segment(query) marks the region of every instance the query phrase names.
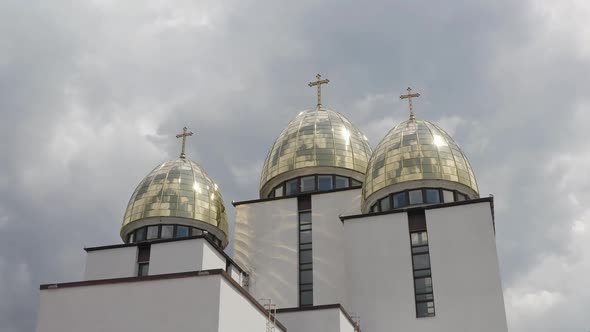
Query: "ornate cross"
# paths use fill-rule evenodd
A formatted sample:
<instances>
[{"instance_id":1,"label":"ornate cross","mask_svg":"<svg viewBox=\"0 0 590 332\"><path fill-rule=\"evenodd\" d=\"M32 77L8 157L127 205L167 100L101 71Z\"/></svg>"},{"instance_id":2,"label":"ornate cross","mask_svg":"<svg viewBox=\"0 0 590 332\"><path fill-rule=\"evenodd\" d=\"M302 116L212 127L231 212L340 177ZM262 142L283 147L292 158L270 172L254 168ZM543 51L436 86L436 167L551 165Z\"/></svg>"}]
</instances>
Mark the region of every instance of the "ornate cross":
<instances>
[{"instance_id":1,"label":"ornate cross","mask_svg":"<svg viewBox=\"0 0 590 332\"><path fill-rule=\"evenodd\" d=\"M317 109L319 110L322 105L321 104L321 85L324 84L328 84L329 82L329 80L327 79L321 80L321 76L322 75L318 74L316 76L317 81L309 82L308 85L310 87L317 86Z\"/></svg>"},{"instance_id":2,"label":"ornate cross","mask_svg":"<svg viewBox=\"0 0 590 332\"><path fill-rule=\"evenodd\" d=\"M412 98L416 97L420 97L420 94L418 93L412 93L411 94L412 90L409 86L407 89L408 93L400 96L400 99L407 99L409 100L410 116L410 120L415 120L414 112L413 107Z\"/></svg>"},{"instance_id":3,"label":"ornate cross","mask_svg":"<svg viewBox=\"0 0 590 332\"><path fill-rule=\"evenodd\" d=\"M186 157L185 153L186 137L194 135L193 134L193 132L187 132L187 127L184 127L182 133L176 135L176 138L182 138L182 147L180 157L181 159L185 159Z\"/></svg>"}]
</instances>

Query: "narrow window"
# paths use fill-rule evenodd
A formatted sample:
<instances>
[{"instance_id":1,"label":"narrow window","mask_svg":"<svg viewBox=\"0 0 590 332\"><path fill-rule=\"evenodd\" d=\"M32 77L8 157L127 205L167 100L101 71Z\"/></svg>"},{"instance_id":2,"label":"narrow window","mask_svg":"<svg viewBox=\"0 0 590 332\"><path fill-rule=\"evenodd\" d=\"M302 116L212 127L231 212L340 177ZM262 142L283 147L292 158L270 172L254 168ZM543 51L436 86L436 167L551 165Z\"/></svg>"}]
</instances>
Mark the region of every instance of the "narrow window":
<instances>
[{"instance_id":1,"label":"narrow window","mask_svg":"<svg viewBox=\"0 0 590 332\"><path fill-rule=\"evenodd\" d=\"M203 231L199 229L195 228L192 228L191 231L191 236L198 236L203 235Z\"/></svg>"},{"instance_id":2,"label":"narrow window","mask_svg":"<svg viewBox=\"0 0 590 332\"><path fill-rule=\"evenodd\" d=\"M313 305L313 262L312 239L312 224L311 201L311 196L309 195L298 197L299 225L299 306L308 306Z\"/></svg>"},{"instance_id":3,"label":"narrow window","mask_svg":"<svg viewBox=\"0 0 590 332\"><path fill-rule=\"evenodd\" d=\"M440 203L440 193L438 189L426 189L426 203L430 203L431 204L436 203Z\"/></svg>"},{"instance_id":4,"label":"narrow window","mask_svg":"<svg viewBox=\"0 0 590 332\"><path fill-rule=\"evenodd\" d=\"M448 202L453 202L455 201L454 196L454 192L452 191L447 190L443 190L443 198L445 203Z\"/></svg>"},{"instance_id":5,"label":"narrow window","mask_svg":"<svg viewBox=\"0 0 590 332\"><path fill-rule=\"evenodd\" d=\"M307 177L302 177L301 180L301 192L305 192L314 191L316 190L316 181L315 176L309 176Z\"/></svg>"},{"instance_id":6,"label":"narrow window","mask_svg":"<svg viewBox=\"0 0 590 332\"><path fill-rule=\"evenodd\" d=\"M173 236L174 226L172 225L162 225L161 232L161 238L167 239L168 238L172 238Z\"/></svg>"},{"instance_id":7,"label":"narrow window","mask_svg":"<svg viewBox=\"0 0 590 332\"><path fill-rule=\"evenodd\" d=\"M188 237L189 235L189 228L190 227L177 225L176 228L176 238Z\"/></svg>"},{"instance_id":8,"label":"narrow window","mask_svg":"<svg viewBox=\"0 0 590 332\"><path fill-rule=\"evenodd\" d=\"M408 205L408 201L407 194L406 192L400 192L402 193L397 193L393 195L393 208L400 208Z\"/></svg>"},{"instance_id":9,"label":"narrow window","mask_svg":"<svg viewBox=\"0 0 590 332\"><path fill-rule=\"evenodd\" d=\"M417 204L421 204L423 203L423 199L422 190L411 190L413 191L409 191L409 204L412 205Z\"/></svg>"},{"instance_id":10,"label":"narrow window","mask_svg":"<svg viewBox=\"0 0 590 332\"><path fill-rule=\"evenodd\" d=\"M282 197L283 195L283 187L282 185L280 186L276 188L275 187L274 193L274 197Z\"/></svg>"},{"instance_id":11,"label":"narrow window","mask_svg":"<svg viewBox=\"0 0 590 332\"><path fill-rule=\"evenodd\" d=\"M328 191L333 189L333 177L330 175L322 175L318 176L318 187L319 191Z\"/></svg>"},{"instance_id":12,"label":"narrow window","mask_svg":"<svg viewBox=\"0 0 590 332\"><path fill-rule=\"evenodd\" d=\"M157 226L148 226L147 229L147 235L146 239L150 240L153 239L157 239L159 234L159 226L155 225Z\"/></svg>"},{"instance_id":13,"label":"narrow window","mask_svg":"<svg viewBox=\"0 0 590 332\"><path fill-rule=\"evenodd\" d=\"M427 234L425 214L423 210L421 211L413 211L408 214L408 218L410 234L412 261L414 280L415 299L416 309L416 317L426 317L435 316L434 298L432 277L430 261L428 233Z\"/></svg>"},{"instance_id":14,"label":"narrow window","mask_svg":"<svg viewBox=\"0 0 590 332\"><path fill-rule=\"evenodd\" d=\"M383 211L387 211L391 209L391 198L392 197L388 196L385 198L381 199L379 205L380 203L380 210Z\"/></svg>"},{"instance_id":15,"label":"narrow window","mask_svg":"<svg viewBox=\"0 0 590 332\"><path fill-rule=\"evenodd\" d=\"M351 178L351 185L349 186L353 187L357 187L362 186L362 183L361 182Z\"/></svg>"},{"instance_id":16,"label":"narrow window","mask_svg":"<svg viewBox=\"0 0 590 332\"><path fill-rule=\"evenodd\" d=\"M135 231L135 242L144 241L146 236L146 228L144 227L141 228Z\"/></svg>"},{"instance_id":17,"label":"narrow window","mask_svg":"<svg viewBox=\"0 0 590 332\"><path fill-rule=\"evenodd\" d=\"M335 189L349 188L349 178L337 176L335 178Z\"/></svg>"},{"instance_id":18,"label":"narrow window","mask_svg":"<svg viewBox=\"0 0 590 332\"><path fill-rule=\"evenodd\" d=\"M286 190L285 194L288 196L297 194L299 189L299 181L298 179L294 179L294 180L287 181L285 184L286 188Z\"/></svg>"},{"instance_id":19,"label":"narrow window","mask_svg":"<svg viewBox=\"0 0 590 332\"><path fill-rule=\"evenodd\" d=\"M133 231L129 236L128 244L129 243L133 243L134 241L134 237L135 233Z\"/></svg>"},{"instance_id":20,"label":"narrow window","mask_svg":"<svg viewBox=\"0 0 590 332\"><path fill-rule=\"evenodd\" d=\"M145 246L143 245L138 247L138 257L137 255L138 270L137 275L140 276L147 276L149 272L150 249L149 245Z\"/></svg>"}]
</instances>

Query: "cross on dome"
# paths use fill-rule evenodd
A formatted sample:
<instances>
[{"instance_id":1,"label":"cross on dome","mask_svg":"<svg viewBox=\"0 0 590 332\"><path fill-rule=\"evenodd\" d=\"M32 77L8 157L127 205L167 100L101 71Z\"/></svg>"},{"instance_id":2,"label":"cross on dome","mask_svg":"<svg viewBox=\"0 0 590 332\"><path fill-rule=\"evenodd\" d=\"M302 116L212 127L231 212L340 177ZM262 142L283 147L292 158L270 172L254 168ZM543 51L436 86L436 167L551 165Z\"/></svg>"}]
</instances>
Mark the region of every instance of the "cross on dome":
<instances>
[{"instance_id":1,"label":"cross on dome","mask_svg":"<svg viewBox=\"0 0 590 332\"><path fill-rule=\"evenodd\" d=\"M193 132L187 132L187 126L183 127L183 131L181 134L177 134L176 137L177 138L182 138L182 145L180 157L182 159L186 159L185 151L186 139L188 136L192 136L193 134Z\"/></svg>"},{"instance_id":2,"label":"cross on dome","mask_svg":"<svg viewBox=\"0 0 590 332\"><path fill-rule=\"evenodd\" d=\"M327 79L321 80L321 75L317 73L316 77L316 81L309 82L308 85L310 87L317 86L317 108L319 111L322 105L321 102L321 85L324 84L328 84L330 81Z\"/></svg>"},{"instance_id":3,"label":"cross on dome","mask_svg":"<svg viewBox=\"0 0 590 332\"><path fill-rule=\"evenodd\" d=\"M412 89L409 87L408 86L407 91L408 93L404 95L400 95L400 99L408 99L409 103L410 113L410 120L415 120L415 117L413 107L412 98L419 97L420 97L420 94L418 93L412 93Z\"/></svg>"}]
</instances>

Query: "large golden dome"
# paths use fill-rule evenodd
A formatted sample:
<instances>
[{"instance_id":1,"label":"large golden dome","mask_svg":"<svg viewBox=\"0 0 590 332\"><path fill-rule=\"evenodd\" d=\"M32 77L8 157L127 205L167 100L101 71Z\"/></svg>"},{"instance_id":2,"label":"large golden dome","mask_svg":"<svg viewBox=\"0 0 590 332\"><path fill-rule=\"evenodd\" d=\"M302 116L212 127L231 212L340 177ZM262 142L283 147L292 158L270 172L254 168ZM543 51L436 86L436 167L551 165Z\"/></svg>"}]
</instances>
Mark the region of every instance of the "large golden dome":
<instances>
[{"instance_id":1,"label":"large golden dome","mask_svg":"<svg viewBox=\"0 0 590 332\"><path fill-rule=\"evenodd\" d=\"M262 169L260 188L260 197L266 197L276 185L288 179L303 175L316 174L335 174L349 177L361 182L364 180L364 175L371 152L371 148L366 137L345 117L339 113L319 106L318 109L308 110L299 113L287 126L275 141L267 156Z\"/></svg>"},{"instance_id":2,"label":"large golden dome","mask_svg":"<svg viewBox=\"0 0 590 332\"><path fill-rule=\"evenodd\" d=\"M478 197L478 186L471 165L463 152L450 135L433 123L422 120L410 119L394 127L377 146L370 159L367 169L365 180L363 185L364 211L377 200L393 192L414 188L425 187L435 187L446 188L459 191L471 198Z\"/></svg>"},{"instance_id":3,"label":"large golden dome","mask_svg":"<svg viewBox=\"0 0 590 332\"><path fill-rule=\"evenodd\" d=\"M121 232L121 236L126 243L130 234L134 231L145 226L169 224L187 226L193 229L206 232L212 234L221 241L222 246L227 245L228 229L227 215L221 194L217 185L197 163L181 158L165 162L153 169L139 184L132 195L125 212Z\"/></svg>"}]
</instances>

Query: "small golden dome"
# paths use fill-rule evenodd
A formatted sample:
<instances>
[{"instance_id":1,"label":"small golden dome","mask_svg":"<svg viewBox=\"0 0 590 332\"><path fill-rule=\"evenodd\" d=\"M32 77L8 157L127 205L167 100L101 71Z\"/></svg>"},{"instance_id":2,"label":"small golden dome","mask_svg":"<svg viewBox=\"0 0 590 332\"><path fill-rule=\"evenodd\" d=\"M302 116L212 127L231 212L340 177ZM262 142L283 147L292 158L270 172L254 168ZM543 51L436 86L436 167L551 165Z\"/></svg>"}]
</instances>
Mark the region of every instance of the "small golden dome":
<instances>
[{"instance_id":1,"label":"small golden dome","mask_svg":"<svg viewBox=\"0 0 590 332\"><path fill-rule=\"evenodd\" d=\"M394 127L383 139L378 145L370 158L363 187L363 211L367 212L369 206L377 200L395 191L435 184L439 187L446 187L460 191L472 198L478 197L478 186L471 165L462 150L446 132L435 124L427 121L410 119Z\"/></svg>"},{"instance_id":2,"label":"small golden dome","mask_svg":"<svg viewBox=\"0 0 590 332\"><path fill-rule=\"evenodd\" d=\"M307 174L333 174L351 177L362 182L371 151L371 148L367 139L349 120L340 113L322 107L317 109L300 112L287 126L275 141L267 156L262 169L260 188L260 197L266 197L275 186L288 179Z\"/></svg>"},{"instance_id":3,"label":"small golden dome","mask_svg":"<svg viewBox=\"0 0 590 332\"><path fill-rule=\"evenodd\" d=\"M129 233L140 227L157 224L169 223L193 227L207 231L219 239L224 247L228 242L228 228L227 215L221 194L217 185L196 162L181 158L162 163L149 173L139 184L132 195L125 212L121 232L121 236L125 242Z\"/></svg>"}]
</instances>

